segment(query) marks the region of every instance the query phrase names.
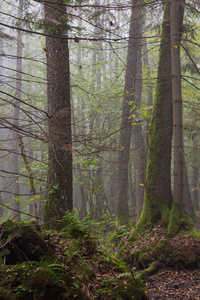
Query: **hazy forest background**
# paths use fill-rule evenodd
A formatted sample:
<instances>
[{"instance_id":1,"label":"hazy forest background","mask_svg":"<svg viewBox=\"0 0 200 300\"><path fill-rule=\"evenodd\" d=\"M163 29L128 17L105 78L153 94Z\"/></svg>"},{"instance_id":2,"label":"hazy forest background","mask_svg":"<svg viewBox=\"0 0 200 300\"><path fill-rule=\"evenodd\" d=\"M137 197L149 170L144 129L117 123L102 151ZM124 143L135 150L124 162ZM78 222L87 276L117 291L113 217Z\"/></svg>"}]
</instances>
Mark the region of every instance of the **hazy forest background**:
<instances>
[{"instance_id":1,"label":"hazy forest background","mask_svg":"<svg viewBox=\"0 0 200 300\"><path fill-rule=\"evenodd\" d=\"M159 51L162 34L163 9L167 1L146 1L142 0L124 1L115 0L61 1L57 9L54 1L0 0L0 82L1 90L0 103L1 107L0 116L0 216L1 220L10 219L21 221L42 218L46 215L49 221L55 217L62 218L66 211L74 209L82 219L89 213L91 217L98 220L104 215L114 220L115 216L128 215L133 224L140 218L144 197L145 174L151 124L151 117L158 76ZM181 46L181 64L183 123L183 155L184 159L183 176L183 208L194 221L194 211L199 211L199 114L200 110L199 95L199 58L199 21L200 5L197 1L183 1L185 10ZM172 162L171 179L175 173Z\"/></svg>"}]
</instances>

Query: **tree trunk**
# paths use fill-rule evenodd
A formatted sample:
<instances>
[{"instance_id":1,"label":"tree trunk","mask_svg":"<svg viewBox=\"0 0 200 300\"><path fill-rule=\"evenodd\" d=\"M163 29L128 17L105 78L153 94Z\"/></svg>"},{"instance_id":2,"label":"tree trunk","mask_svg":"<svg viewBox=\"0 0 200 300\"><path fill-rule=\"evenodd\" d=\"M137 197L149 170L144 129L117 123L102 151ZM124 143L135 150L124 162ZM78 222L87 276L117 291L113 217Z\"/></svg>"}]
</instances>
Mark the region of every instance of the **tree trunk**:
<instances>
[{"instance_id":1,"label":"tree trunk","mask_svg":"<svg viewBox=\"0 0 200 300\"><path fill-rule=\"evenodd\" d=\"M47 90L48 102L48 114L49 118L48 122L49 130L49 157L48 180L48 195L45 210L45 220L49 222L61 219L67 210L71 211L73 207L72 190L72 145L71 122L70 89L69 57L68 42L66 34L68 25L66 23L66 12L65 1L50 0L46 5L44 2L45 10L45 17L50 36L46 36L47 73L47 78L48 86ZM51 227L57 227L57 225L48 223Z\"/></svg>"},{"instance_id":2,"label":"tree trunk","mask_svg":"<svg viewBox=\"0 0 200 300\"><path fill-rule=\"evenodd\" d=\"M171 43L171 55L172 77L172 87L173 109L173 119L174 141L174 200L170 214L170 217L168 227L168 235L173 235L177 234L181 230L185 229L187 230L191 230L193 226L189 219L184 215L183 206L183 148L182 125L182 100L181 77L180 48L180 41L181 37L184 11L184 1L176 0L172 0L170 7L170 11Z\"/></svg>"},{"instance_id":3,"label":"tree trunk","mask_svg":"<svg viewBox=\"0 0 200 300\"><path fill-rule=\"evenodd\" d=\"M4 45L3 40L4 39L0 38L0 67L1 65L0 70L0 88L2 88L3 84L3 75L2 77L3 73L3 49ZM4 1L1 1L0 6L0 10L1 10L3 2ZM0 15L0 22L2 22L2 19L3 15ZM0 34L2 37L2 29L0 29Z\"/></svg>"},{"instance_id":4,"label":"tree trunk","mask_svg":"<svg viewBox=\"0 0 200 300\"><path fill-rule=\"evenodd\" d=\"M146 157L145 144L142 126L140 118L140 113L137 111L140 109L142 94L142 28L143 30L142 22L142 18L141 21L138 25L138 40L139 45L138 46L139 53L137 64L137 73L135 82L134 109L132 113L133 115L133 127L132 131L133 141L134 159L135 175L135 179L136 213L136 219L139 220L142 210L143 203L144 199L144 187L145 179L146 161ZM142 16L142 9L141 12ZM139 37L140 34L140 39Z\"/></svg>"},{"instance_id":5,"label":"tree trunk","mask_svg":"<svg viewBox=\"0 0 200 300\"><path fill-rule=\"evenodd\" d=\"M147 87L147 101L148 107L151 107L153 104L153 88L151 80L151 72L150 68L148 50L146 37L144 37L143 40L144 45L143 46L143 53L144 67L146 68L148 76L148 83L146 89ZM148 118L147 120L147 124L145 127L146 148L146 156L147 158L148 151L149 139L149 135L151 118ZM150 115L152 113L151 108L149 111Z\"/></svg>"},{"instance_id":6,"label":"tree trunk","mask_svg":"<svg viewBox=\"0 0 200 300\"><path fill-rule=\"evenodd\" d=\"M182 101L181 78L180 50L180 38L179 15L179 10L180 0L172 0L171 5L170 15L171 23L170 21L171 33L171 55L172 77L172 86L173 108L173 120L174 142L174 202L178 203L183 208L183 149L182 126Z\"/></svg>"},{"instance_id":7,"label":"tree trunk","mask_svg":"<svg viewBox=\"0 0 200 300\"><path fill-rule=\"evenodd\" d=\"M144 2L141 0L132 0L132 10L130 24L129 37L128 46L127 61L125 79L125 83L123 103L121 125L118 159L117 176L117 208L116 213L118 221L121 225L131 226L129 215L128 198L128 173L129 155L131 138L132 126L131 109L134 105L135 97L135 83L137 72L137 64L140 53L141 47L140 43L138 46L138 30L141 26L142 19L141 18L140 5ZM139 37L141 36L139 32Z\"/></svg>"},{"instance_id":8,"label":"tree trunk","mask_svg":"<svg viewBox=\"0 0 200 300\"><path fill-rule=\"evenodd\" d=\"M170 4L165 1L164 8L164 12L161 37L162 36L160 48L159 57L156 94L153 109L151 127L149 135L149 149L148 154L145 187L144 205L143 206L142 214L136 226L136 230L153 227L156 223L162 221L165 223L168 221L168 214L172 203L171 180L171 157L172 135L172 125L173 121L172 116L172 98L171 75L170 37Z\"/></svg>"},{"instance_id":9,"label":"tree trunk","mask_svg":"<svg viewBox=\"0 0 200 300\"><path fill-rule=\"evenodd\" d=\"M192 201L191 194L190 192L188 179L187 168L185 160L185 158L183 155L183 201L184 209L192 220L194 222L196 221L196 217L194 207Z\"/></svg>"},{"instance_id":10,"label":"tree trunk","mask_svg":"<svg viewBox=\"0 0 200 300\"><path fill-rule=\"evenodd\" d=\"M198 187L197 189L198 181L198 168L197 161L198 149L197 140L197 136L195 133L192 138L193 140L193 183L193 201L195 210L199 210L198 192Z\"/></svg>"},{"instance_id":11,"label":"tree trunk","mask_svg":"<svg viewBox=\"0 0 200 300\"><path fill-rule=\"evenodd\" d=\"M20 202L15 200L19 195L19 184L18 179L19 169L19 165L18 144L18 140L17 129L19 125L19 113L20 109L21 91L22 86L21 82L22 76L22 35L20 31L21 30L18 30L17 35L17 65L16 86L16 96L15 94L16 99L14 105L13 121L14 129L12 132L12 151L13 149L12 157L12 171L15 177L13 181L12 187L14 195L13 209L13 219L16 221L20 221ZM21 20L23 15L23 1L21 0L19 2L18 12L18 16L19 20Z\"/></svg>"},{"instance_id":12,"label":"tree trunk","mask_svg":"<svg viewBox=\"0 0 200 300\"><path fill-rule=\"evenodd\" d=\"M38 212L37 208L36 193L34 181L30 164L27 158L25 151L23 142L22 137L19 133L18 136L18 141L21 153L22 161L23 159L25 169L27 174L29 187L31 193L33 205L34 215L37 223L39 224Z\"/></svg>"}]
</instances>

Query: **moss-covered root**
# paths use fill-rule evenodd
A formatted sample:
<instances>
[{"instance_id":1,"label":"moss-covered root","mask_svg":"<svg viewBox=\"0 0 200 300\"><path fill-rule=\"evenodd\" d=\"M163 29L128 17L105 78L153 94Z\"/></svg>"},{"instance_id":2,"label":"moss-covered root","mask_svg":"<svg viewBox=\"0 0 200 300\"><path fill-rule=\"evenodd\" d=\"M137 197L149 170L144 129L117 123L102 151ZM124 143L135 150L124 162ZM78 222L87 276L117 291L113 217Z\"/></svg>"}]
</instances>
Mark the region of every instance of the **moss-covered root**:
<instances>
[{"instance_id":1,"label":"moss-covered root","mask_svg":"<svg viewBox=\"0 0 200 300\"><path fill-rule=\"evenodd\" d=\"M173 203L172 208L170 214L169 223L167 233L169 236L173 236L177 234L178 232L182 230L191 231L193 228L193 226L188 216L184 215L184 213L181 207L178 203L174 202Z\"/></svg>"},{"instance_id":2,"label":"moss-covered root","mask_svg":"<svg viewBox=\"0 0 200 300\"><path fill-rule=\"evenodd\" d=\"M148 268L141 271L137 273L136 279L137 278L138 278L142 280L144 280L150 276L154 274L159 270L161 266L160 267L160 263L156 262L151 264L150 264Z\"/></svg>"},{"instance_id":3,"label":"moss-covered root","mask_svg":"<svg viewBox=\"0 0 200 300\"><path fill-rule=\"evenodd\" d=\"M123 215L125 216L121 216L117 218L117 225L122 226L128 231L132 230L133 229L133 225L129 216L127 215Z\"/></svg>"}]
</instances>

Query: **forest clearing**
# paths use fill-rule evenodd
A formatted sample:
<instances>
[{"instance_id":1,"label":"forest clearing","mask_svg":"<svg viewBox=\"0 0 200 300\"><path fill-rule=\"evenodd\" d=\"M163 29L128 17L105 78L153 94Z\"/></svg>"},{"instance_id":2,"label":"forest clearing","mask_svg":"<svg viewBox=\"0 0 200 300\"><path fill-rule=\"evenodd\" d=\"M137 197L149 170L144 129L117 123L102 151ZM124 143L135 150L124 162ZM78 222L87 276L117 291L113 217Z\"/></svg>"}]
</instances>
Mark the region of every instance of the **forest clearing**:
<instances>
[{"instance_id":1,"label":"forest clearing","mask_svg":"<svg viewBox=\"0 0 200 300\"><path fill-rule=\"evenodd\" d=\"M200 151L199 119L200 111L199 97L200 63L199 22L200 0L123 0L68 0L0 0L0 131L0 260L1 265L0 288L0 300L81 299L117 300L142 299L200 299L200 210L199 171Z\"/></svg>"}]
</instances>

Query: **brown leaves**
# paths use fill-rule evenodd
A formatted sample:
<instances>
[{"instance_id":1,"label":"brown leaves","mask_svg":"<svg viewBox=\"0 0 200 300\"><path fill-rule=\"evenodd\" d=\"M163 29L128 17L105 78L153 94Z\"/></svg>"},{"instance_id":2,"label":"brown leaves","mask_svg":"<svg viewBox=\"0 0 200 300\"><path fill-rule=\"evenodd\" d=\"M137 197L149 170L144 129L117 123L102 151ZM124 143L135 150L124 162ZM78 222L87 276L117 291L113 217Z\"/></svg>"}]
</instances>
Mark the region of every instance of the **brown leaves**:
<instances>
[{"instance_id":1,"label":"brown leaves","mask_svg":"<svg viewBox=\"0 0 200 300\"><path fill-rule=\"evenodd\" d=\"M146 283L146 290L150 300L157 299L200 299L200 283L199 285L200 270L190 271L192 270L183 270L179 272L176 272L172 270L161 270L155 275L150 277Z\"/></svg>"}]
</instances>

